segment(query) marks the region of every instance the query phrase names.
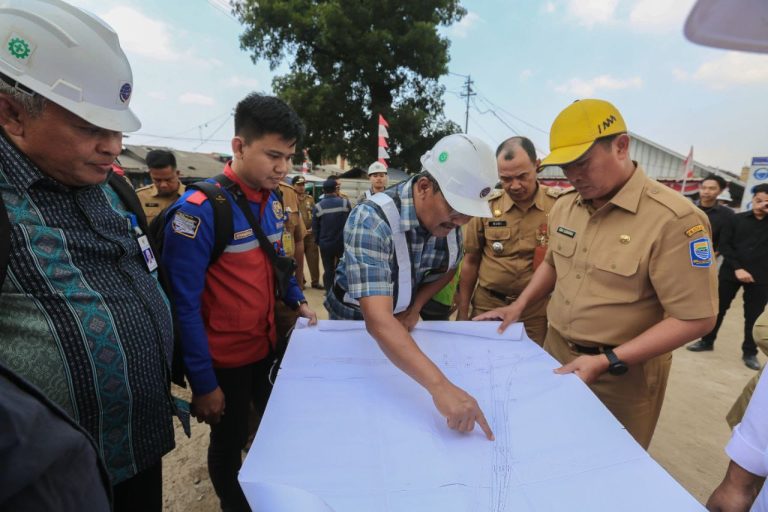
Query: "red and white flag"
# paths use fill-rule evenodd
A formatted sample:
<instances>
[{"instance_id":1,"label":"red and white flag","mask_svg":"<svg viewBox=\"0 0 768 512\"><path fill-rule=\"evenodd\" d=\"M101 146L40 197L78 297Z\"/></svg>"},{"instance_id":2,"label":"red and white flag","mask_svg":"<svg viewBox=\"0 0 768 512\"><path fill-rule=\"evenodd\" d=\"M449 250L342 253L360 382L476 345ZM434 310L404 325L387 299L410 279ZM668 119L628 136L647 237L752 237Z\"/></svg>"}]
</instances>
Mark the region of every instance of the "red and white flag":
<instances>
[{"instance_id":1,"label":"red and white flag","mask_svg":"<svg viewBox=\"0 0 768 512\"><path fill-rule=\"evenodd\" d=\"M686 181L694 177L693 147L691 146L690 152L687 157L683 162L683 180Z\"/></svg>"},{"instance_id":2,"label":"red and white flag","mask_svg":"<svg viewBox=\"0 0 768 512\"><path fill-rule=\"evenodd\" d=\"M378 119L378 153L377 157L379 162L385 165L388 165L386 159L389 159L389 155L386 148L388 148L388 144L386 139L389 137L387 129L388 124L381 114L379 114Z\"/></svg>"}]
</instances>

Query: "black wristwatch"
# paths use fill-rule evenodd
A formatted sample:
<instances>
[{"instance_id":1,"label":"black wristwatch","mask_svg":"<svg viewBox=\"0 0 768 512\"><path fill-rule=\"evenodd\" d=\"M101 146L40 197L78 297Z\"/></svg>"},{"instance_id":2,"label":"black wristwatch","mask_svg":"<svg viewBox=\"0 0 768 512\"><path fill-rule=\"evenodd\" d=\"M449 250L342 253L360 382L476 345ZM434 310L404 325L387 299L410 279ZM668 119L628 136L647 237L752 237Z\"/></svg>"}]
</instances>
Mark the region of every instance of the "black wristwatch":
<instances>
[{"instance_id":1,"label":"black wristwatch","mask_svg":"<svg viewBox=\"0 0 768 512\"><path fill-rule=\"evenodd\" d=\"M621 375L625 374L628 370L627 364L619 359L616 355L611 348L605 347L603 352L609 360L609 364L608 371L611 375Z\"/></svg>"},{"instance_id":2,"label":"black wristwatch","mask_svg":"<svg viewBox=\"0 0 768 512\"><path fill-rule=\"evenodd\" d=\"M298 310L301 306L303 304L307 304L309 303L305 300L300 300L296 302L295 305L294 311Z\"/></svg>"}]
</instances>

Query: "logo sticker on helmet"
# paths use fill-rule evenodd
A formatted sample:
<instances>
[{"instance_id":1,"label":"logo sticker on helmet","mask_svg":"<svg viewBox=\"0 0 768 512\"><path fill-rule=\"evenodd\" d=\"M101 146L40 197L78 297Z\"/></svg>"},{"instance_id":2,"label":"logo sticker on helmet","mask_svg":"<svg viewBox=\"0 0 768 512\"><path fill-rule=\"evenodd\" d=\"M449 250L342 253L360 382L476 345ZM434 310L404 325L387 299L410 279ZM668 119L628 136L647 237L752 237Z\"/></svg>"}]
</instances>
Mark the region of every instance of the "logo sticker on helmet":
<instances>
[{"instance_id":1,"label":"logo sticker on helmet","mask_svg":"<svg viewBox=\"0 0 768 512\"><path fill-rule=\"evenodd\" d=\"M124 103L128 102L131 96L132 92L132 87L130 83L124 83L121 87L119 93L120 100Z\"/></svg>"},{"instance_id":2,"label":"logo sticker on helmet","mask_svg":"<svg viewBox=\"0 0 768 512\"><path fill-rule=\"evenodd\" d=\"M485 187L480 193L480 198L484 198L491 192L491 188L489 187Z\"/></svg>"},{"instance_id":3,"label":"logo sticker on helmet","mask_svg":"<svg viewBox=\"0 0 768 512\"><path fill-rule=\"evenodd\" d=\"M12 37L8 42L7 48L9 53L14 57L21 60L27 59L31 53L31 48L28 42L23 39L19 37Z\"/></svg>"},{"instance_id":4,"label":"logo sticker on helmet","mask_svg":"<svg viewBox=\"0 0 768 512\"><path fill-rule=\"evenodd\" d=\"M442 163L446 162L448 158L448 152L444 151L442 152L441 152L438 158L439 162Z\"/></svg>"}]
</instances>

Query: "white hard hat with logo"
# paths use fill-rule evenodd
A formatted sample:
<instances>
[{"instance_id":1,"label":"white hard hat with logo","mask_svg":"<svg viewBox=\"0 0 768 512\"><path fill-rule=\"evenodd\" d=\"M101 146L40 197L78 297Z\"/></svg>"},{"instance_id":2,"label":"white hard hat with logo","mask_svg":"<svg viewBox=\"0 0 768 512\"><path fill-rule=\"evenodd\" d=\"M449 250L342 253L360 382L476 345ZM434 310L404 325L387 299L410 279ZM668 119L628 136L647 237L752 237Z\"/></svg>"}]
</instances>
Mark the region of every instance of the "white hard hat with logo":
<instances>
[{"instance_id":1,"label":"white hard hat with logo","mask_svg":"<svg viewBox=\"0 0 768 512\"><path fill-rule=\"evenodd\" d=\"M378 161L377 161L375 162L374 162L369 166L367 171L367 175L371 176L369 175L376 173L387 173L388 170L386 165Z\"/></svg>"},{"instance_id":2,"label":"white hard hat with logo","mask_svg":"<svg viewBox=\"0 0 768 512\"><path fill-rule=\"evenodd\" d=\"M104 22L95 16L59 0L0 0L0 73L7 75L19 91L31 90L96 126L110 130L126 132L138 130L142 124L129 108L133 85L132 72L128 61L120 46L117 34Z\"/></svg>"},{"instance_id":3,"label":"white hard hat with logo","mask_svg":"<svg viewBox=\"0 0 768 512\"><path fill-rule=\"evenodd\" d=\"M466 134L453 134L445 137L438 141L433 148L421 157L421 164L435 179L448 203L453 209L463 214L478 217L492 217L487 198L498 180L496 157L491 148L479 138Z\"/></svg>"}]
</instances>

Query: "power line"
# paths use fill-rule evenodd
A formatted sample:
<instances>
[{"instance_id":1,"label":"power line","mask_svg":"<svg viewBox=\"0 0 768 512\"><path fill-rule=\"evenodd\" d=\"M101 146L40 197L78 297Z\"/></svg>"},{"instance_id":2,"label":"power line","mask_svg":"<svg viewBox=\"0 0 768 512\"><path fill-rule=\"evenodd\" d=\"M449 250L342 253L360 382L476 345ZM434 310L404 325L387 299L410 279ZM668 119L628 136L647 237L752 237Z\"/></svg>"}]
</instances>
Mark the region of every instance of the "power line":
<instances>
[{"instance_id":1,"label":"power line","mask_svg":"<svg viewBox=\"0 0 768 512\"><path fill-rule=\"evenodd\" d=\"M211 133L207 139L201 141L199 145L195 146L195 150L211 140L213 136L221 130L229 121L229 117L228 117Z\"/></svg>"},{"instance_id":2,"label":"power line","mask_svg":"<svg viewBox=\"0 0 768 512\"><path fill-rule=\"evenodd\" d=\"M549 132L538 127L514 115L507 111L502 107L494 103L483 94L481 92L479 98L486 103L491 106L507 115L524 124L546 135L549 135Z\"/></svg>"}]
</instances>

